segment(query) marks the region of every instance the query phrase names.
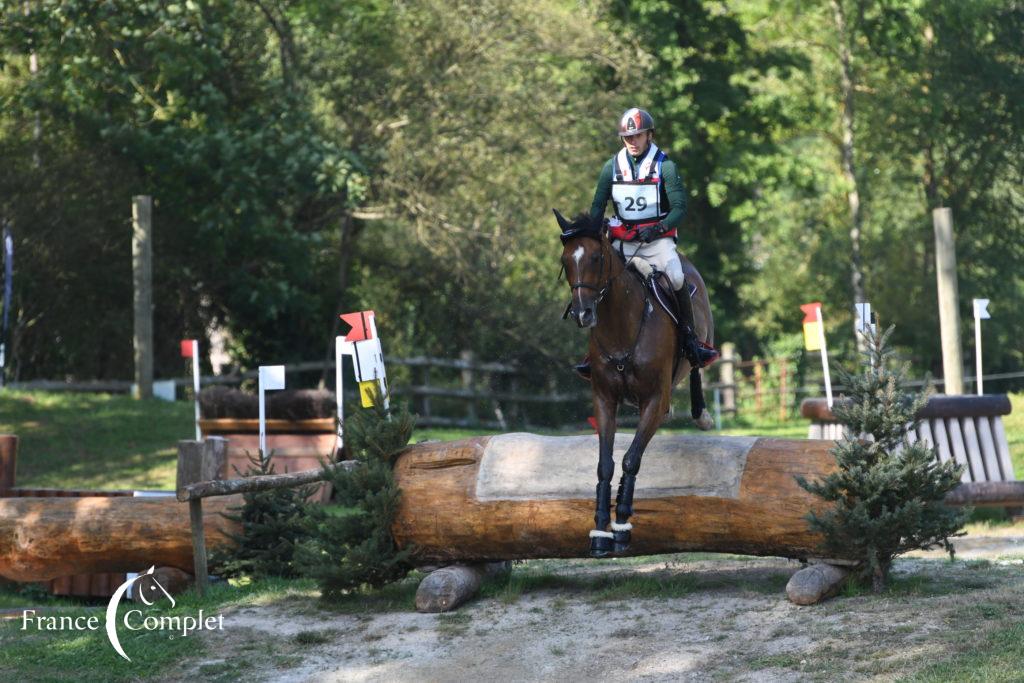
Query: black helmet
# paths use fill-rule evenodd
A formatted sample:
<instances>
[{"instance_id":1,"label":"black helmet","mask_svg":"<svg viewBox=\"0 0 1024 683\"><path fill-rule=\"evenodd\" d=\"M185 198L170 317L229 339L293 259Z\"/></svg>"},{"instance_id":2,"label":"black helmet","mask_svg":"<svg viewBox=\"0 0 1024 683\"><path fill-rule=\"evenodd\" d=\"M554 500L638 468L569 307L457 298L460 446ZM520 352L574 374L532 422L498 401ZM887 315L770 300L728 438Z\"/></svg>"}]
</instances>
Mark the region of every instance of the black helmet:
<instances>
[{"instance_id":1,"label":"black helmet","mask_svg":"<svg viewBox=\"0 0 1024 683\"><path fill-rule=\"evenodd\" d=\"M634 135L646 131L653 131L655 126L653 117L645 110L634 107L628 110L621 116L618 129L618 135L622 137Z\"/></svg>"}]
</instances>

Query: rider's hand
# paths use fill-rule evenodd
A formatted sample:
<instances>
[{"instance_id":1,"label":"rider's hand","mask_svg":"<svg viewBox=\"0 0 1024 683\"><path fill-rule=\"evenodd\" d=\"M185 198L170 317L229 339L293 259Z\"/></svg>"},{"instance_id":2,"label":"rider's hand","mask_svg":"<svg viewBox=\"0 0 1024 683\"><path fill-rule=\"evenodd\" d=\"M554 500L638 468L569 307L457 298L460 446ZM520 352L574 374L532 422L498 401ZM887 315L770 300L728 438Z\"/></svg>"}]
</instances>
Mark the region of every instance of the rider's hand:
<instances>
[{"instance_id":1,"label":"rider's hand","mask_svg":"<svg viewBox=\"0 0 1024 683\"><path fill-rule=\"evenodd\" d=\"M658 238L663 234L664 230L662 225L659 223L657 224L645 226L640 228L637 233L637 238L643 243L648 243Z\"/></svg>"}]
</instances>

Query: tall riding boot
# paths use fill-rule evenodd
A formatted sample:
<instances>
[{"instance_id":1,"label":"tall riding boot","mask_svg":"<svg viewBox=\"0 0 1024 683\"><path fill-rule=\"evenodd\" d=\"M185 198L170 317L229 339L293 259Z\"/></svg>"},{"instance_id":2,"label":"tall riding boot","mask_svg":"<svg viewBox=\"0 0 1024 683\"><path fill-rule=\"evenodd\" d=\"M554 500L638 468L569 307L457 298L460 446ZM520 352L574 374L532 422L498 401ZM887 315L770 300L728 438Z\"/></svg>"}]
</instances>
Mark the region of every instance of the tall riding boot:
<instances>
[{"instance_id":1,"label":"tall riding boot","mask_svg":"<svg viewBox=\"0 0 1024 683\"><path fill-rule=\"evenodd\" d=\"M693 367L701 368L706 367L720 356L716 350L700 342L696 335L694 318L691 299L689 292L689 287L685 285L675 292L680 314L679 327L680 344L683 355Z\"/></svg>"}]
</instances>

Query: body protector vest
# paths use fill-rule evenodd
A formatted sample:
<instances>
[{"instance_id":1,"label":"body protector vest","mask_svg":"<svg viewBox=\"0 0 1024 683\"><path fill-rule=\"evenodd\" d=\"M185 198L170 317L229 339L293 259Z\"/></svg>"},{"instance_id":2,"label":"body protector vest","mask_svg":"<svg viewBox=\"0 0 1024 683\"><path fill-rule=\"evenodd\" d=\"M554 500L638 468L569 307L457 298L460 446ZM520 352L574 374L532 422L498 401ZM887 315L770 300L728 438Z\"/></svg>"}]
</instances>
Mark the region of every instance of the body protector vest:
<instances>
[{"instance_id":1,"label":"body protector vest","mask_svg":"<svg viewBox=\"0 0 1024 683\"><path fill-rule=\"evenodd\" d=\"M659 223L669 214L670 208L661 173L662 165L667 155L652 142L643 158L635 166L626 149L622 148L613 160L612 197L615 214L623 224L611 227L610 236L614 239L629 241L636 239L638 228ZM665 232L664 237L676 237L676 229Z\"/></svg>"}]
</instances>

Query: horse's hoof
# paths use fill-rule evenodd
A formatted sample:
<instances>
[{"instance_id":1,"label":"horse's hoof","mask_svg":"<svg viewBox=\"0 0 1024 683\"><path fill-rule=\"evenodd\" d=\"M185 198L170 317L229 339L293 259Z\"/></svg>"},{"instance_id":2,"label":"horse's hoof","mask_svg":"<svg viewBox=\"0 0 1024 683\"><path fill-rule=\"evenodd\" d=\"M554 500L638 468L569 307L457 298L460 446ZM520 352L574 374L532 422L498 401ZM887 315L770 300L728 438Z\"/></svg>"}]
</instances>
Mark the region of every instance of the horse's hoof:
<instances>
[{"instance_id":1,"label":"horse's hoof","mask_svg":"<svg viewBox=\"0 0 1024 683\"><path fill-rule=\"evenodd\" d=\"M594 558L602 558L610 556L614 549L614 543L613 536L610 532L598 531L596 530L591 532L590 556Z\"/></svg>"},{"instance_id":2,"label":"horse's hoof","mask_svg":"<svg viewBox=\"0 0 1024 683\"><path fill-rule=\"evenodd\" d=\"M694 418L695 425L702 431L708 431L714 429L714 420L706 409L704 409L699 417Z\"/></svg>"},{"instance_id":3,"label":"horse's hoof","mask_svg":"<svg viewBox=\"0 0 1024 683\"><path fill-rule=\"evenodd\" d=\"M626 552L629 547L631 539L631 531L627 530L622 530L620 531L613 531L614 554L620 554Z\"/></svg>"}]
</instances>

